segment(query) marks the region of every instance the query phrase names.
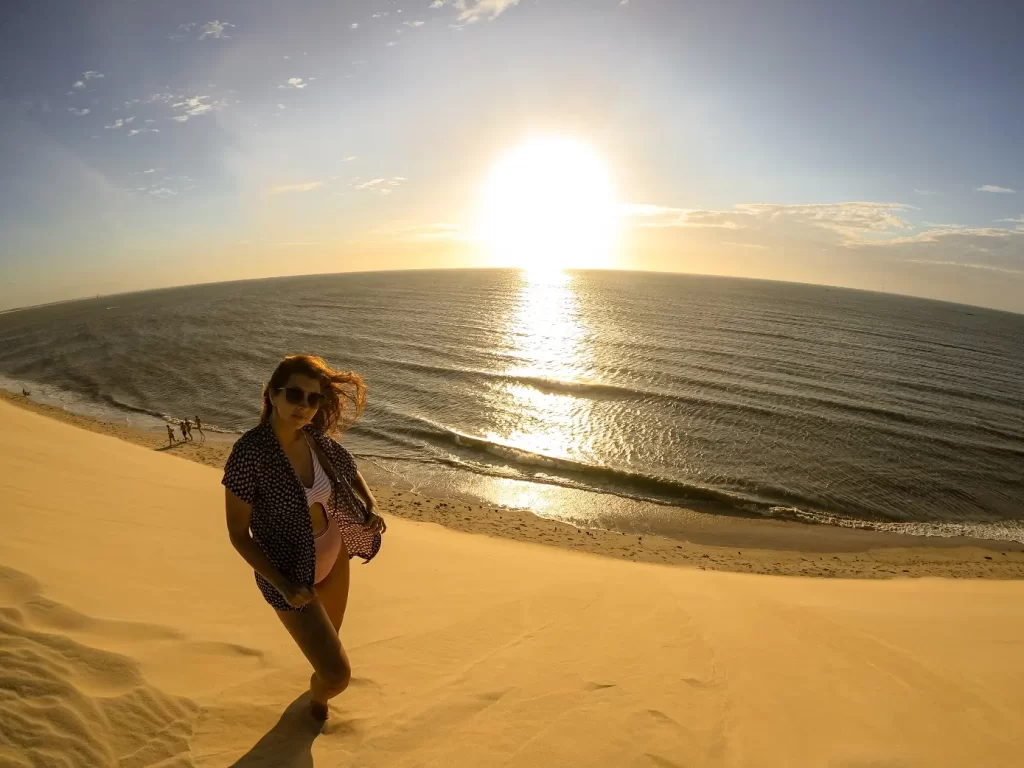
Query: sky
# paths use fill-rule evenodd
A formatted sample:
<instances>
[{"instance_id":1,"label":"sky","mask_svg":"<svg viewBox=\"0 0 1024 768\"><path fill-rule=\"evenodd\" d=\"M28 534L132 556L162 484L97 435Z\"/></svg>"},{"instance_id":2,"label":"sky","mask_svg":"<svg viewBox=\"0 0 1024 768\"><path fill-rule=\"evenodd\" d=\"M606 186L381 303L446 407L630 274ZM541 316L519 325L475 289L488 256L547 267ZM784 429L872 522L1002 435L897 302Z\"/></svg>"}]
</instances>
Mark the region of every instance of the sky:
<instances>
[{"instance_id":1,"label":"sky","mask_svg":"<svg viewBox=\"0 0 1024 768\"><path fill-rule=\"evenodd\" d=\"M7 0L0 19L0 309L103 293L276 275L392 269L536 265L550 256L539 241L586 243L558 265L716 274L865 288L1024 312L1024 56L1017 3L886 0L831 2L788 0L393 0L334 1ZM512 193L488 194L498 166L537 141L549 149L523 165ZM497 248L488 217L501 219L500 233L531 232ZM582 172L560 162L561 146L591 159Z\"/></svg>"}]
</instances>

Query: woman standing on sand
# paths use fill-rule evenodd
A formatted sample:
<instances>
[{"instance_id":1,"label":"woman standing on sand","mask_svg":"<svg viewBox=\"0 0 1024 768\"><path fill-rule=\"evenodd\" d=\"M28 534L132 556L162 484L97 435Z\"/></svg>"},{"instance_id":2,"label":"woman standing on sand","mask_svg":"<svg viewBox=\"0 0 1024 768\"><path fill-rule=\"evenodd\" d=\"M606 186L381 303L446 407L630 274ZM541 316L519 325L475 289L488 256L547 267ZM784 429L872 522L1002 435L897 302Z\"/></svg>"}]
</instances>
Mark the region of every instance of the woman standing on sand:
<instances>
[{"instance_id":1,"label":"woman standing on sand","mask_svg":"<svg viewBox=\"0 0 1024 768\"><path fill-rule=\"evenodd\" d=\"M349 558L357 555L368 561L377 554L386 525L376 510L376 501L349 452L331 437L358 418L365 405L366 388L357 373L333 371L322 358L310 356L287 356L277 367L263 393L263 409L259 425L242 436L234 446L225 467L227 525L232 545L253 569L260 590L314 669L310 684L312 716L323 721L328 715L328 700L348 688L351 672L349 661L338 636L349 592Z\"/></svg>"}]
</instances>

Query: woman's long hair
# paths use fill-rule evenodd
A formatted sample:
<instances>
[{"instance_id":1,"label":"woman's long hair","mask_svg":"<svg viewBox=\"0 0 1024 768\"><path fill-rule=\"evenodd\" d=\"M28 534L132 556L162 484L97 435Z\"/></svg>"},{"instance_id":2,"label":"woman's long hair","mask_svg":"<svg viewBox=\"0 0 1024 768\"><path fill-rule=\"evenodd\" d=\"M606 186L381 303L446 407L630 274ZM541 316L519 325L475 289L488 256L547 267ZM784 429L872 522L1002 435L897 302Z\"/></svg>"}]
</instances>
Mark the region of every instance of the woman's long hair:
<instances>
[{"instance_id":1,"label":"woman's long hair","mask_svg":"<svg viewBox=\"0 0 1024 768\"><path fill-rule=\"evenodd\" d=\"M283 387L294 373L319 380L324 400L310 423L327 434L343 432L358 419L365 407L366 397L366 387L361 377L354 372L333 370L321 357L308 355L295 355L286 357L279 363L264 390L261 422L269 421L273 408L271 397L273 392Z\"/></svg>"}]
</instances>

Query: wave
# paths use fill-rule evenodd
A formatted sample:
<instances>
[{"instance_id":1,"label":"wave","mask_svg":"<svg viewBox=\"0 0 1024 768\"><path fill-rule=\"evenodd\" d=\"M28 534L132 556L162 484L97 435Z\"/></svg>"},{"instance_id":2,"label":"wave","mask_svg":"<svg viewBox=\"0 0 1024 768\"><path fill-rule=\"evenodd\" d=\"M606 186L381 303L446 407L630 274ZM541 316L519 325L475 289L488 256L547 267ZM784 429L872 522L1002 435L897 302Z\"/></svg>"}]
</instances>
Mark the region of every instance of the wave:
<instances>
[{"instance_id":1,"label":"wave","mask_svg":"<svg viewBox=\"0 0 1024 768\"><path fill-rule=\"evenodd\" d=\"M408 438L417 438L432 443L445 443L501 459L521 477L534 481L612 494L637 500L666 504L701 504L713 506L717 512L749 513L782 501L806 503L810 501L781 488L760 488L747 492L727 490L637 471L535 452L499 440L470 435L422 418L406 417L418 421L420 426L404 429L401 436L363 426L360 432L411 447L415 445ZM434 457L431 461L487 474L495 474L495 468L476 461L468 462L457 455Z\"/></svg>"},{"instance_id":2,"label":"wave","mask_svg":"<svg viewBox=\"0 0 1024 768\"><path fill-rule=\"evenodd\" d=\"M966 537L984 540L1024 543L1024 523L1012 520L993 522L942 521L910 522L869 520L787 506L772 506L758 513L765 517L808 524L815 524L916 536L947 538Z\"/></svg>"}]
</instances>

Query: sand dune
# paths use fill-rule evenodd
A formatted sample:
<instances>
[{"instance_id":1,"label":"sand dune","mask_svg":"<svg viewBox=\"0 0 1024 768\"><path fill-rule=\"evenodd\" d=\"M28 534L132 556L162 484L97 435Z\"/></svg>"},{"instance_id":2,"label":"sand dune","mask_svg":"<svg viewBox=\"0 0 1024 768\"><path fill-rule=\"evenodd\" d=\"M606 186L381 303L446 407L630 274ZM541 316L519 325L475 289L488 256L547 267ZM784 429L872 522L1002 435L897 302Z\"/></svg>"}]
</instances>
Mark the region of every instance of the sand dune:
<instances>
[{"instance_id":1,"label":"sand dune","mask_svg":"<svg viewBox=\"0 0 1024 768\"><path fill-rule=\"evenodd\" d=\"M356 669L352 688L336 701L324 733L315 734L303 711L306 665L256 591L250 573L226 542L217 470L71 427L0 402L0 766L483 766L487 765L734 766L1019 766L1024 749L1023 582L934 579L854 581L749 575L645 564L450 531L431 524L393 519L380 557L371 566L354 566L353 596L342 635Z\"/></svg>"}]
</instances>

